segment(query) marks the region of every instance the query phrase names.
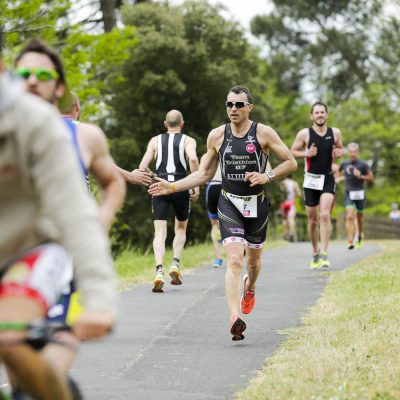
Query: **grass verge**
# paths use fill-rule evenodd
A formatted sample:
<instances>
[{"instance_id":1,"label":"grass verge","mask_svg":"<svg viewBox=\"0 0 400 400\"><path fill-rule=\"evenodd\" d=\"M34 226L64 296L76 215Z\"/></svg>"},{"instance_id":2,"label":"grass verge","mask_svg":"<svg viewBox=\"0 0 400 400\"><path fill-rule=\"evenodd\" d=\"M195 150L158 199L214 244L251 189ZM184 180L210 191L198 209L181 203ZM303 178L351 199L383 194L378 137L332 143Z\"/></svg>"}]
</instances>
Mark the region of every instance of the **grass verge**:
<instances>
[{"instance_id":1,"label":"grass verge","mask_svg":"<svg viewBox=\"0 0 400 400\"><path fill-rule=\"evenodd\" d=\"M120 280L121 288L134 283L150 282L154 277L154 270L155 266L153 253L150 251L144 253L134 249L130 249L123 252L119 255L115 262L116 269ZM212 263L214 256L214 251L211 242L186 247L183 252L181 263L183 270L197 267L207 262ZM281 240L268 242L265 249L271 249L283 246L287 243ZM164 259L166 267L172 260L172 249L167 249Z\"/></svg>"},{"instance_id":2,"label":"grass verge","mask_svg":"<svg viewBox=\"0 0 400 400\"><path fill-rule=\"evenodd\" d=\"M291 399L326 400L391 400L400 399L400 256L400 241L383 242L384 252L376 256L369 257L349 269L331 274L329 283L321 299L302 320L302 326L288 330L288 338L272 358L268 359L264 368L251 382L248 388L238 394L237 399L287 400Z\"/></svg>"}]
</instances>

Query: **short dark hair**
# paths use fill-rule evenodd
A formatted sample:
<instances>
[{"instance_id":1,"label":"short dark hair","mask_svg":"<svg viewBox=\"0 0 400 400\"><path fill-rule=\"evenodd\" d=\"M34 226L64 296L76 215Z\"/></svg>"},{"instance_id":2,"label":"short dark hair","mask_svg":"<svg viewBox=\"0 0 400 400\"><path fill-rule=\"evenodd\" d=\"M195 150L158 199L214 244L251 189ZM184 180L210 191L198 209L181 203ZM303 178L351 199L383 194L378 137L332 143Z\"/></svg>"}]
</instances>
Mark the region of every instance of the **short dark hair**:
<instances>
[{"instance_id":1,"label":"short dark hair","mask_svg":"<svg viewBox=\"0 0 400 400\"><path fill-rule=\"evenodd\" d=\"M31 52L39 53L48 56L54 65L57 72L59 76L58 81L65 84L66 79L64 66L61 58L58 52L54 49L49 46L41 40L36 38L29 40L26 44L21 50L15 60L15 65L17 64L24 54Z\"/></svg>"},{"instance_id":2,"label":"short dark hair","mask_svg":"<svg viewBox=\"0 0 400 400\"><path fill-rule=\"evenodd\" d=\"M234 86L229 90L228 94L231 93L231 92L236 94L245 93L247 97L247 101L251 104L252 104L252 96L248 88L243 86L237 85L235 86Z\"/></svg>"},{"instance_id":3,"label":"short dark hair","mask_svg":"<svg viewBox=\"0 0 400 400\"><path fill-rule=\"evenodd\" d=\"M324 102L320 101L316 101L311 107L311 111L310 112L312 115L314 107L318 105L321 106L323 106L325 109L326 113L328 113L328 108L326 104Z\"/></svg>"}]
</instances>

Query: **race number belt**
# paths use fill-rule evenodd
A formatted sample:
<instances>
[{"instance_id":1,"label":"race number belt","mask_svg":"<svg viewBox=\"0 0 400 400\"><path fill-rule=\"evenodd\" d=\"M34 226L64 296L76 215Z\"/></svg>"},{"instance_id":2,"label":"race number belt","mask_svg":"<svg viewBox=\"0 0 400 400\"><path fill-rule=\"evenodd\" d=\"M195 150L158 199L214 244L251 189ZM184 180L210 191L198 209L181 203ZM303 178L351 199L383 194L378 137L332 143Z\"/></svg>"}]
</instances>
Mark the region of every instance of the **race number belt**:
<instances>
[{"instance_id":1,"label":"race number belt","mask_svg":"<svg viewBox=\"0 0 400 400\"><path fill-rule=\"evenodd\" d=\"M304 180L303 185L304 188L322 191L324 186L325 176L324 174L320 175L307 172L306 172L304 176Z\"/></svg>"},{"instance_id":2,"label":"race number belt","mask_svg":"<svg viewBox=\"0 0 400 400\"><path fill-rule=\"evenodd\" d=\"M264 194L264 192L261 192L255 195L245 196L240 196L229 193L224 190L222 190L223 195L231 201L231 202L245 218L257 218L257 197L258 197Z\"/></svg>"},{"instance_id":3,"label":"race number belt","mask_svg":"<svg viewBox=\"0 0 400 400\"><path fill-rule=\"evenodd\" d=\"M351 191L349 192L349 196L351 200L364 200L365 196L365 191L363 190L354 190L356 191Z\"/></svg>"}]
</instances>

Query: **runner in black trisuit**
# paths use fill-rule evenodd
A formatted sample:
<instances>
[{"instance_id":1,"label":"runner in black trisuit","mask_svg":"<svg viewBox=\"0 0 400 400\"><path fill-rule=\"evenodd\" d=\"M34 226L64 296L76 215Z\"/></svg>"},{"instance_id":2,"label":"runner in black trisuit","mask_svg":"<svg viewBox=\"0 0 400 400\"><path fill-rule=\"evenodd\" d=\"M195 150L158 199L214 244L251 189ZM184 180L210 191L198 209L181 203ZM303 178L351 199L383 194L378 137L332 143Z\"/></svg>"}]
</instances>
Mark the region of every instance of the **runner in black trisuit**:
<instances>
[{"instance_id":1,"label":"runner in black trisuit","mask_svg":"<svg viewBox=\"0 0 400 400\"><path fill-rule=\"evenodd\" d=\"M299 131L291 148L292 154L297 158L305 157L305 171L303 187L304 189L304 196L308 217L308 231L313 249L313 256L310 265L312 269L323 267L329 267L330 263L327 256L328 243L331 231L331 214L336 185L332 169L332 165L333 159L343 156L343 148L341 132L338 128L329 128L326 123L328 116L327 105L321 102L315 102L311 108L311 113L310 118L313 122L312 128L305 128ZM321 250L318 246L318 208L319 210Z\"/></svg>"},{"instance_id":2,"label":"runner in black trisuit","mask_svg":"<svg viewBox=\"0 0 400 400\"><path fill-rule=\"evenodd\" d=\"M264 194L264 185L276 178L282 177L292 172L297 168L297 164L289 150L274 130L268 126L250 121L249 115L253 107L251 95L246 87L235 86L228 92L226 108L230 123L212 130L208 136L207 145L208 150L203 159L198 171L174 183L163 180L150 186L149 192L155 196L163 195L185 190L203 184L212 179L220 162L222 174L222 192L218 206L218 213L223 241L227 255L227 267L225 279L226 294L231 320L230 331L233 340L243 340L246 323L239 317L240 311L244 314L250 313L255 303L255 284L261 268L262 249L266 233L268 217L268 202ZM281 162L272 170L265 170L270 149ZM247 273L243 277L243 287L241 283L241 274L245 246L246 250Z\"/></svg>"}]
</instances>

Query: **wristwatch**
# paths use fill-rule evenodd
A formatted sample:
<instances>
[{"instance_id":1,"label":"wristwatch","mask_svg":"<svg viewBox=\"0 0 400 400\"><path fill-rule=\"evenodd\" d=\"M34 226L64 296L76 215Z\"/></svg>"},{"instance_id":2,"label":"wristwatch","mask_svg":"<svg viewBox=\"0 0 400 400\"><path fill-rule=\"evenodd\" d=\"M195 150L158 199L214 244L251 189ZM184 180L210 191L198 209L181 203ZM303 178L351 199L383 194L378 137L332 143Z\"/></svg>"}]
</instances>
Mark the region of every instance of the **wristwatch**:
<instances>
[{"instance_id":1,"label":"wristwatch","mask_svg":"<svg viewBox=\"0 0 400 400\"><path fill-rule=\"evenodd\" d=\"M275 177L275 173L271 170L267 171L266 170L265 175L266 175L268 179L268 183L271 182L274 177Z\"/></svg>"}]
</instances>

